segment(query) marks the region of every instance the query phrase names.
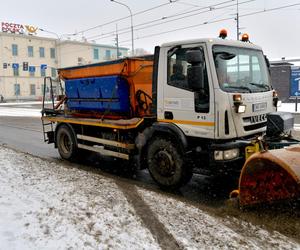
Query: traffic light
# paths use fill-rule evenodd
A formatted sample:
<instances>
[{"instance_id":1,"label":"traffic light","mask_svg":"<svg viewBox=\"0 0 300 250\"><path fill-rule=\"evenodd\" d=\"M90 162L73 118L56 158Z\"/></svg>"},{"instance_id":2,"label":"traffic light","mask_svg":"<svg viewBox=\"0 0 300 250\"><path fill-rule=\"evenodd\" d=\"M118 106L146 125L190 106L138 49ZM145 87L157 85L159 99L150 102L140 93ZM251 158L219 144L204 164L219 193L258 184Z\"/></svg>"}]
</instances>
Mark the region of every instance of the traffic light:
<instances>
[{"instance_id":1,"label":"traffic light","mask_svg":"<svg viewBox=\"0 0 300 250\"><path fill-rule=\"evenodd\" d=\"M28 71L28 62L23 62L23 71Z\"/></svg>"}]
</instances>

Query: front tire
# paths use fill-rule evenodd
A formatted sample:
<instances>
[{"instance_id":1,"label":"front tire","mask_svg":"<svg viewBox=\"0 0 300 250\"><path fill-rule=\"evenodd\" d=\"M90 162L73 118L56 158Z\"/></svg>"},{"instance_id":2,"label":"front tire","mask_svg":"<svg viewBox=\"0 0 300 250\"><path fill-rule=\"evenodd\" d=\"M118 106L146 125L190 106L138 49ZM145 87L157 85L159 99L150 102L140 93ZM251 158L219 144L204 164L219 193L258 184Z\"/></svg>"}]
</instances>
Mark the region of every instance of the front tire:
<instances>
[{"instance_id":1,"label":"front tire","mask_svg":"<svg viewBox=\"0 0 300 250\"><path fill-rule=\"evenodd\" d=\"M78 150L74 133L73 132L67 125L61 125L58 129L56 136L56 144L57 142L58 151L61 157L66 160L73 161L77 156Z\"/></svg>"},{"instance_id":2,"label":"front tire","mask_svg":"<svg viewBox=\"0 0 300 250\"><path fill-rule=\"evenodd\" d=\"M147 156L148 169L152 177L157 183L160 186L164 188L175 189L180 187L186 184L192 177L192 169L189 167L184 165L183 154L179 148L170 140L160 138L156 138L149 144Z\"/></svg>"}]
</instances>

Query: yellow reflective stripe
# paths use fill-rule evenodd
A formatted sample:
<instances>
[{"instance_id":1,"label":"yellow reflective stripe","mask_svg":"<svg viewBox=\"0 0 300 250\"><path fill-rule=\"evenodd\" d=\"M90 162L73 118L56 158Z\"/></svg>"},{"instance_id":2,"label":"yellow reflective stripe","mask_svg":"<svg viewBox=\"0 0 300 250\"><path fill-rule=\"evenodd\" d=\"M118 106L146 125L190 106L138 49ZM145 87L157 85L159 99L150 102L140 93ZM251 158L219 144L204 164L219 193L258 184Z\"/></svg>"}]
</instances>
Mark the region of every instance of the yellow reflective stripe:
<instances>
[{"instance_id":1,"label":"yellow reflective stripe","mask_svg":"<svg viewBox=\"0 0 300 250\"><path fill-rule=\"evenodd\" d=\"M42 117L43 120L48 120L54 122L60 122L82 125L86 125L93 126L110 128L117 129L121 129L125 130L126 129L130 129L137 128L144 120L145 119L141 119L138 123L131 125L127 125L121 126L123 125L117 125L105 123L86 121L81 120L64 118L56 117Z\"/></svg>"},{"instance_id":2,"label":"yellow reflective stripe","mask_svg":"<svg viewBox=\"0 0 300 250\"><path fill-rule=\"evenodd\" d=\"M172 120L162 119L158 119L158 121L163 122L172 123L183 124L199 126L213 126L216 124L213 122L201 122L195 121L179 120Z\"/></svg>"}]
</instances>

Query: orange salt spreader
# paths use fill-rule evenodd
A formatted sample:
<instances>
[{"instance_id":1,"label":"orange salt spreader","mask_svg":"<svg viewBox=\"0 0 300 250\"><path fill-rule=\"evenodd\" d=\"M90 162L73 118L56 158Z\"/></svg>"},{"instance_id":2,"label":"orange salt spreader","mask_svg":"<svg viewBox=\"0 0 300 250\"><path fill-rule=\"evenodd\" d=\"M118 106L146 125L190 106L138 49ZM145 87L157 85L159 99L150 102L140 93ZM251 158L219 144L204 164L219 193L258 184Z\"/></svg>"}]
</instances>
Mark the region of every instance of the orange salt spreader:
<instances>
[{"instance_id":1,"label":"orange salt spreader","mask_svg":"<svg viewBox=\"0 0 300 250\"><path fill-rule=\"evenodd\" d=\"M109 77L117 77L116 84L119 78L120 79L130 86L128 92L124 93L120 92L120 98L126 99L127 97L130 104L130 113L127 117L131 116L138 117L143 117L151 114L152 92L152 83L153 61L152 56L146 56L144 57L139 57L127 58L106 62L59 69L58 71L60 79L67 83L67 81L72 82L71 80L79 80L84 81L85 86L84 92L87 93L86 89L88 84L92 84L92 81L86 81L86 79L103 79ZM84 99L79 97L75 97L77 102L89 101L89 105L93 100L94 103L105 102L109 103L113 101L114 97L117 93L115 89L109 89L110 85L106 85L107 89L101 90L94 85L92 91L108 92L110 96L106 96L106 100L103 96L95 98L92 92L93 99L90 97ZM112 119L118 119L123 116L119 114L113 114L113 112L109 112ZM100 110L99 112L92 112L88 114L92 116L102 115ZM83 110L82 115L87 115L87 110ZM109 104L103 107L109 109ZM112 79L109 80L112 86L113 84ZM66 90L67 97L65 98L70 99ZM118 88L116 85L110 88ZM102 80L101 84L106 84ZM119 85L119 91L122 91Z\"/></svg>"}]
</instances>

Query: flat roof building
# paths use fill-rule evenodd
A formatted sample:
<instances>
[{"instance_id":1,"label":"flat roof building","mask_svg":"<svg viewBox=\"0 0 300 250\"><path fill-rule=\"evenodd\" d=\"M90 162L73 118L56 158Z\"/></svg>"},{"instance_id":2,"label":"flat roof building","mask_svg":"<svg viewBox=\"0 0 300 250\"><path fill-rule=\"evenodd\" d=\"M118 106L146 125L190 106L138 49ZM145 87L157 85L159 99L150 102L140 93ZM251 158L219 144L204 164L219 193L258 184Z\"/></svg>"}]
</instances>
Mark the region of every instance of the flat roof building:
<instances>
[{"instance_id":1,"label":"flat roof building","mask_svg":"<svg viewBox=\"0 0 300 250\"><path fill-rule=\"evenodd\" d=\"M67 67L91 63L95 63L103 61L117 59L117 47L87 42L83 42L68 40L63 40L24 34L13 33L9 32L0 32L0 96L3 96L4 100L23 100L28 99L32 100L41 99L43 91L43 85L44 77L47 76L57 79L57 68ZM126 57L128 49L123 47L119 47L119 57Z\"/></svg>"}]
</instances>

